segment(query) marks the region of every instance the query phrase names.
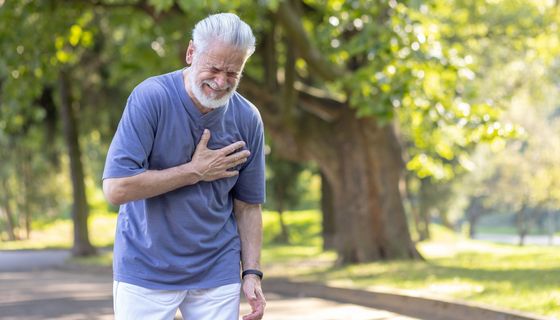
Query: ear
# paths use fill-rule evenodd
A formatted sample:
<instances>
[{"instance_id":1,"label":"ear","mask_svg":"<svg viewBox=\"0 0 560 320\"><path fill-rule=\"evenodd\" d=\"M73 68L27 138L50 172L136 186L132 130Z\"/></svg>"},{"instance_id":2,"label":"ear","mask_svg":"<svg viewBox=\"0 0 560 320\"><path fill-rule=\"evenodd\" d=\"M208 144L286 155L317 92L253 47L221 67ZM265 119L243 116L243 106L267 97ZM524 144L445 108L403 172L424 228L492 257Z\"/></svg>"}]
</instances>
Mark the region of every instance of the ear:
<instances>
[{"instance_id":1,"label":"ear","mask_svg":"<svg viewBox=\"0 0 560 320\"><path fill-rule=\"evenodd\" d=\"M190 39L189 44L186 53L186 55L185 60L188 65L191 65L193 60L193 57L195 49L193 42Z\"/></svg>"}]
</instances>

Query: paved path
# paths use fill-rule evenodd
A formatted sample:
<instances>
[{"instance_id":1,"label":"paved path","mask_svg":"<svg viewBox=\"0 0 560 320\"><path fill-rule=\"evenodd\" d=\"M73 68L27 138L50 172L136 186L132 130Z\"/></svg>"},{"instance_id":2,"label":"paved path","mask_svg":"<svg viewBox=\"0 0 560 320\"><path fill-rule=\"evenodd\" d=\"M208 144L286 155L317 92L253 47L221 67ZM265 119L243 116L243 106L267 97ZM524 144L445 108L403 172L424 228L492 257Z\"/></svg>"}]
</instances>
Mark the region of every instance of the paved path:
<instances>
[{"instance_id":1,"label":"paved path","mask_svg":"<svg viewBox=\"0 0 560 320\"><path fill-rule=\"evenodd\" d=\"M551 246L560 246L560 236L550 237L546 235L527 235L524 240L525 245ZM503 234L477 234L474 238L479 240L483 240L493 242L509 244L513 244L515 245L519 244L519 235Z\"/></svg>"},{"instance_id":2,"label":"paved path","mask_svg":"<svg viewBox=\"0 0 560 320\"><path fill-rule=\"evenodd\" d=\"M65 251L42 252L38 251L20 251L16 252L0 252L0 320L37 320L42 319L77 320L85 319L98 320L112 319L112 283L110 271L105 269L84 271L74 268L65 268L55 257L61 258L69 257ZM268 290L267 295L268 305L265 320L334 320L338 319L351 320L415 320L415 318L405 317L386 311L314 298L304 297L287 297L274 294ZM245 314L250 309L244 302L241 307L241 314Z\"/></svg>"},{"instance_id":3,"label":"paved path","mask_svg":"<svg viewBox=\"0 0 560 320\"><path fill-rule=\"evenodd\" d=\"M0 272L13 271L30 271L63 266L65 262L70 256L70 252L67 250L17 250L13 251L0 251Z\"/></svg>"}]
</instances>

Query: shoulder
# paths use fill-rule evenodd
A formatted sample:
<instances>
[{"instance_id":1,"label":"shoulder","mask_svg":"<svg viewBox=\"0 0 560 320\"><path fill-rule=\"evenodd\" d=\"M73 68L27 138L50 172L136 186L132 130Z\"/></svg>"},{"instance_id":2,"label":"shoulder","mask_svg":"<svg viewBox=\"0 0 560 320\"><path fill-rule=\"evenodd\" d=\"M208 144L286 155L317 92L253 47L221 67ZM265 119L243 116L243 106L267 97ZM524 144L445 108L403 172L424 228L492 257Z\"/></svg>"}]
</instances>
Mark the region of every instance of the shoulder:
<instances>
[{"instance_id":1,"label":"shoulder","mask_svg":"<svg viewBox=\"0 0 560 320\"><path fill-rule=\"evenodd\" d=\"M138 84L132 91L127 102L127 109L132 112L139 112L150 115L151 117L155 117L163 111L166 105L169 105L173 90L173 82L172 73L150 77Z\"/></svg>"},{"instance_id":2,"label":"shoulder","mask_svg":"<svg viewBox=\"0 0 560 320\"><path fill-rule=\"evenodd\" d=\"M154 76L146 79L136 86L133 90L131 96L136 99L143 101L149 101L153 102L161 99L166 97L172 85L172 80L169 74L164 74L162 75Z\"/></svg>"},{"instance_id":3,"label":"shoulder","mask_svg":"<svg viewBox=\"0 0 560 320\"><path fill-rule=\"evenodd\" d=\"M262 126L262 118L258 109L254 104L237 92L235 92L230 101L234 111L238 120L242 122L248 122L258 126Z\"/></svg>"}]
</instances>

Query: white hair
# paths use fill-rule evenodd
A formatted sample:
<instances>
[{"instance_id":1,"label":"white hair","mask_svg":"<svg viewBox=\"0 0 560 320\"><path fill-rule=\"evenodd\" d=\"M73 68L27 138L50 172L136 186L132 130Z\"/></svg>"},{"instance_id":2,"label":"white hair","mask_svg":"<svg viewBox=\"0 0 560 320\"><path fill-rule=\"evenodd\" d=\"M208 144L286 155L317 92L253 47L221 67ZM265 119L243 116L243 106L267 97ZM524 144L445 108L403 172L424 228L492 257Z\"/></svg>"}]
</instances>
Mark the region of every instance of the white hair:
<instances>
[{"instance_id":1,"label":"white hair","mask_svg":"<svg viewBox=\"0 0 560 320\"><path fill-rule=\"evenodd\" d=\"M249 25L243 21L236 15L232 13L219 13L207 17L196 24L193 30L193 43L198 50L204 51L212 41L220 41L226 44L247 52L247 57L251 55L255 50L255 38Z\"/></svg>"}]
</instances>

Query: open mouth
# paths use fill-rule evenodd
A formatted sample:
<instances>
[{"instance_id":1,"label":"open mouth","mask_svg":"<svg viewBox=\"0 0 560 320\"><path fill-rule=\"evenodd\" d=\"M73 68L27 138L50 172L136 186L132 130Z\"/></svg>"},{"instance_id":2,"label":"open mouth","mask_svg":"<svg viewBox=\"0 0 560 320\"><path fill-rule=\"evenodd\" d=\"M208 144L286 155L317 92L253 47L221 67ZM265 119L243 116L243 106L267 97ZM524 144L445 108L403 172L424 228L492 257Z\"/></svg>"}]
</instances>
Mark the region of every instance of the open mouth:
<instances>
[{"instance_id":1,"label":"open mouth","mask_svg":"<svg viewBox=\"0 0 560 320\"><path fill-rule=\"evenodd\" d=\"M229 87L223 88L222 89L218 88L215 87L210 84L206 83L202 84L209 89L210 95L211 96L215 97L217 96L221 96L229 92Z\"/></svg>"}]
</instances>

